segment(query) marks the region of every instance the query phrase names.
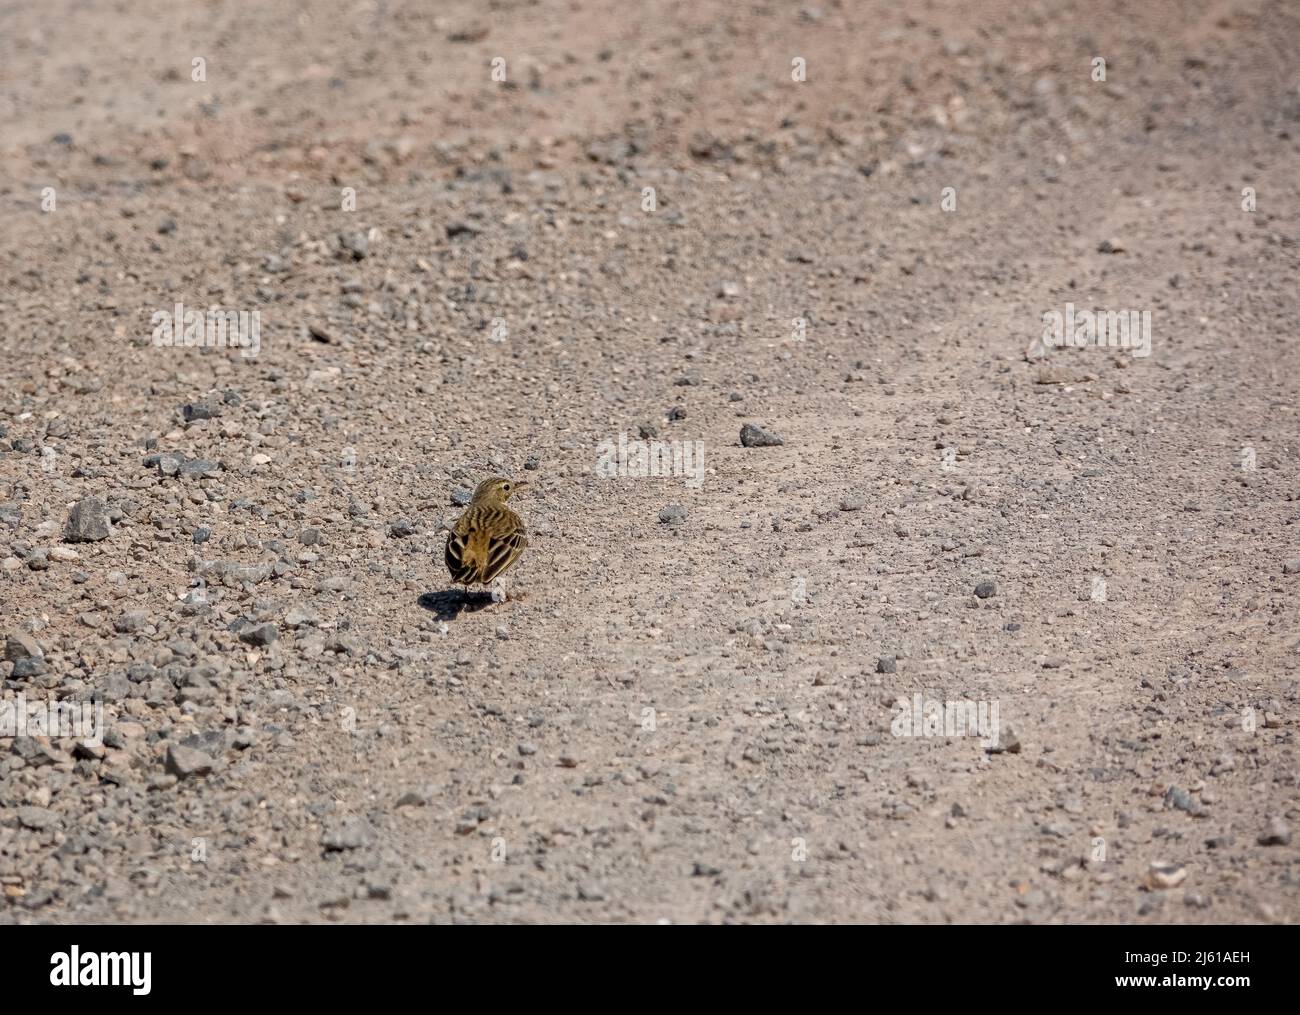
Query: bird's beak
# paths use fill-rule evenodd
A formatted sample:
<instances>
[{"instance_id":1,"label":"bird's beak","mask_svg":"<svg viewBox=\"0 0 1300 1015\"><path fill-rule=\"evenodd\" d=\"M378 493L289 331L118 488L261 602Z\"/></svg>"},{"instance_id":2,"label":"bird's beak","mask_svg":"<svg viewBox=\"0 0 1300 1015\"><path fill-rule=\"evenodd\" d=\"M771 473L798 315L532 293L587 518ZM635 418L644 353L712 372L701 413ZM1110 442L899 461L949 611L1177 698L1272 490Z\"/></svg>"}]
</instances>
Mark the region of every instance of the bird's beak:
<instances>
[{"instance_id":1,"label":"bird's beak","mask_svg":"<svg viewBox=\"0 0 1300 1015\"><path fill-rule=\"evenodd\" d=\"M530 486L530 482L526 480L517 480L514 484L514 492L517 492Z\"/></svg>"}]
</instances>

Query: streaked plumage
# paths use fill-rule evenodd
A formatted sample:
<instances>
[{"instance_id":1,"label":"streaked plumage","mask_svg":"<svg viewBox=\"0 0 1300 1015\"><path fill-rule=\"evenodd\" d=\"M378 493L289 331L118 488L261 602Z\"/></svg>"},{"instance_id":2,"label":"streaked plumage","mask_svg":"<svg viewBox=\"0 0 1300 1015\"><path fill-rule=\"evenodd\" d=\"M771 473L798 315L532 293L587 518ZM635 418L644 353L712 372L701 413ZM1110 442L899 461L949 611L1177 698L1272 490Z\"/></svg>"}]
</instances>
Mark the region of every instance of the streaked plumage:
<instances>
[{"instance_id":1,"label":"streaked plumage","mask_svg":"<svg viewBox=\"0 0 1300 1015\"><path fill-rule=\"evenodd\" d=\"M526 530L521 520L505 503L512 494L528 484L492 476L480 483L468 508L453 524L446 543L445 560L454 583L467 585L476 584L489 585L515 563L527 545Z\"/></svg>"}]
</instances>

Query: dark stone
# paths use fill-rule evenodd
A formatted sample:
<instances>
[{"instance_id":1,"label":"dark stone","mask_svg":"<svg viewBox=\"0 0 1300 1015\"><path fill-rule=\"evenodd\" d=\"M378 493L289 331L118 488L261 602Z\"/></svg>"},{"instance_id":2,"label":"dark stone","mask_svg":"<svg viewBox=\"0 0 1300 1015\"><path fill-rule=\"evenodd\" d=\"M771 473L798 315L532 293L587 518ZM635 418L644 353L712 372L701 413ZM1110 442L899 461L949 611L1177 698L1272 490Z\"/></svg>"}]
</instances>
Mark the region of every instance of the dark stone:
<instances>
[{"instance_id":1,"label":"dark stone","mask_svg":"<svg viewBox=\"0 0 1300 1015\"><path fill-rule=\"evenodd\" d=\"M92 496L83 499L75 504L68 517L64 532L64 542L91 542L106 539L110 534L108 511L103 501L97 497Z\"/></svg>"},{"instance_id":2,"label":"dark stone","mask_svg":"<svg viewBox=\"0 0 1300 1015\"><path fill-rule=\"evenodd\" d=\"M784 444L783 438L774 432L767 431L752 423L745 423L740 434L741 445L748 448L770 446L779 446Z\"/></svg>"}]
</instances>

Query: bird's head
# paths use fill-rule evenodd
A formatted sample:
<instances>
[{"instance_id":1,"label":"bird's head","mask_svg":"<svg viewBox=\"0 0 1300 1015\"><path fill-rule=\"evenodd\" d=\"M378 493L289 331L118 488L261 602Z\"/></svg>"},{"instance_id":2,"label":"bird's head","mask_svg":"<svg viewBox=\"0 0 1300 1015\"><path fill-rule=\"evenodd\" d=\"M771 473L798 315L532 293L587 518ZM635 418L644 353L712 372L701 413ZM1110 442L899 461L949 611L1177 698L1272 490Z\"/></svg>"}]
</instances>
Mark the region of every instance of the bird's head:
<instances>
[{"instance_id":1,"label":"bird's head","mask_svg":"<svg viewBox=\"0 0 1300 1015\"><path fill-rule=\"evenodd\" d=\"M483 481L477 486L473 498L473 503L491 502L504 503L516 492L528 486L526 481L519 481L498 477L492 477Z\"/></svg>"}]
</instances>

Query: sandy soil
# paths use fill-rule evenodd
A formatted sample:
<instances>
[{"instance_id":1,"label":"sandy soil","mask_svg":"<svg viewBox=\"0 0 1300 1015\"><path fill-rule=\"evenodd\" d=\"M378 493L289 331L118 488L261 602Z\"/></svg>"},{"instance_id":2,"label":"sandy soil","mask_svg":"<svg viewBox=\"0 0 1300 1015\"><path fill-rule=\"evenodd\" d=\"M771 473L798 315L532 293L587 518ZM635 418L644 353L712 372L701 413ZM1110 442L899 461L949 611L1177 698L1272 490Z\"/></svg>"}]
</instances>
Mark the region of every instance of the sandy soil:
<instances>
[{"instance_id":1,"label":"sandy soil","mask_svg":"<svg viewBox=\"0 0 1300 1015\"><path fill-rule=\"evenodd\" d=\"M1300 610L1297 237L1300 233L1300 9L1281 0L1163 3L665 2L71 3L0 5L0 613L2 701L102 703L105 738L0 736L0 922L1267 922L1300 921L1298 754ZM532 480L514 502L532 536L499 604L450 588L441 549L464 488L493 473ZM258 313L257 350L158 346L155 315L176 305ZM1043 347L1044 317L1079 310L1150 312L1150 349ZM679 453L680 475L603 475L601 451L647 435ZM924 724L947 701L998 716L997 742ZM784 443L743 446L747 422Z\"/></svg>"}]
</instances>

